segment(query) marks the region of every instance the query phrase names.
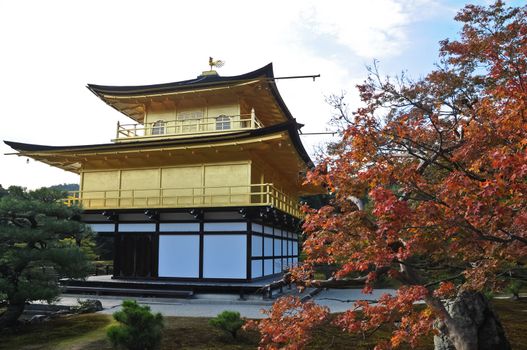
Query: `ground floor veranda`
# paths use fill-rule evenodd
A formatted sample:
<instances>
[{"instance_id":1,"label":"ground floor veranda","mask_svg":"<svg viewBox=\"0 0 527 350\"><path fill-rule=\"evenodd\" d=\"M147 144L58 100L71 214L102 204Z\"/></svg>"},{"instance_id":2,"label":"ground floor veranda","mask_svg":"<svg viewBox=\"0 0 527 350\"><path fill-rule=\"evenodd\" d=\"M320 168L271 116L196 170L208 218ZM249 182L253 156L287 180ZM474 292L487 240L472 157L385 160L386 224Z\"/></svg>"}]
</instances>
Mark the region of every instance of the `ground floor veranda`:
<instances>
[{"instance_id":1,"label":"ground floor veranda","mask_svg":"<svg viewBox=\"0 0 527 350\"><path fill-rule=\"evenodd\" d=\"M113 279L144 280L245 282L262 280L279 275L287 268L298 263L298 219L288 214L269 207L232 208L148 209L128 209L97 211L85 211L81 218L100 236L111 242L113 261Z\"/></svg>"}]
</instances>

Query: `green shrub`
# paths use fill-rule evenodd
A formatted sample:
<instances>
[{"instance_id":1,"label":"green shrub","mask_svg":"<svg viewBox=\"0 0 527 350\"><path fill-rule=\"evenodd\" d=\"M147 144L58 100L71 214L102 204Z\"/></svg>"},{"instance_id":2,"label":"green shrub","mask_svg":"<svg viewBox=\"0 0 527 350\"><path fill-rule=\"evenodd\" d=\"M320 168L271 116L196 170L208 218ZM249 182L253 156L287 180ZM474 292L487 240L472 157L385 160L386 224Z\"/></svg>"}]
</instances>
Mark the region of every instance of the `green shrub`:
<instances>
[{"instance_id":1,"label":"green shrub","mask_svg":"<svg viewBox=\"0 0 527 350\"><path fill-rule=\"evenodd\" d=\"M150 350L159 348L162 334L163 324L163 318L160 313L152 314L149 306L140 306L136 301L130 300L125 300L122 304L122 310L114 313L113 317L121 324L109 327L107 334L114 348L122 348L130 350Z\"/></svg>"},{"instance_id":2,"label":"green shrub","mask_svg":"<svg viewBox=\"0 0 527 350\"><path fill-rule=\"evenodd\" d=\"M521 281L517 280L511 280L507 286L506 289L508 292L512 294L512 298L515 299L519 299L519 295L520 291L523 286L523 284Z\"/></svg>"},{"instance_id":3,"label":"green shrub","mask_svg":"<svg viewBox=\"0 0 527 350\"><path fill-rule=\"evenodd\" d=\"M226 332L230 334L234 338L236 338L237 333L239 329L243 326L244 322L241 318L239 312L225 310L214 318L209 320L209 324Z\"/></svg>"},{"instance_id":4,"label":"green shrub","mask_svg":"<svg viewBox=\"0 0 527 350\"><path fill-rule=\"evenodd\" d=\"M495 295L495 292L493 290L489 289L486 289L482 291L484 295L486 298L486 299L490 300L494 299Z\"/></svg>"}]
</instances>

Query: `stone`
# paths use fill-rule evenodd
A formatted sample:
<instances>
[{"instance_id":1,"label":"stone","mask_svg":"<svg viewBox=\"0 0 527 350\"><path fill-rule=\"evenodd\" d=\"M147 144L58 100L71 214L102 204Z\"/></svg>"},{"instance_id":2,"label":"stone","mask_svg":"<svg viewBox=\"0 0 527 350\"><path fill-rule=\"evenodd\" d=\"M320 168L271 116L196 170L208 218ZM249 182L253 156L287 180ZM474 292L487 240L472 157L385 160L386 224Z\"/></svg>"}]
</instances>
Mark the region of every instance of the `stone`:
<instances>
[{"instance_id":1,"label":"stone","mask_svg":"<svg viewBox=\"0 0 527 350\"><path fill-rule=\"evenodd\" d=\"M40 323L49 320L49 316L48 315L40 314L35 314L37 315L32 316L28 322L31 324Z\"/></svg>"},{"instance_id":2,"label":"stone","mask_svg":"<svg viewBox=\"0 0 527 350\"><path fill-rule=\"evenodd\" d=\"M87 299L85 300L78 300L79 305L76 309L78 313L92 313L104 310L101 301L96 299Z\"/></svg>"},{"instance_id":3,"label":"stone","mask_svg":"<svg viewBox=\"0 0 527 350\"><path fill-rule=\"evenodd\" d=\"M445 305L448 312L453 319L457 331L462 337L464 341L464 345L463 349L456 349L452 343L448 336L448 329L442 321L436 321L436 327L440 330L441 334L434 337L435 350L510 350L511 347L506 337L505 332L497 315L493 310L486 297L481 292L473 292L463 291L456 296L456 298L446 301Z\"/></svg>"}]
</instances>

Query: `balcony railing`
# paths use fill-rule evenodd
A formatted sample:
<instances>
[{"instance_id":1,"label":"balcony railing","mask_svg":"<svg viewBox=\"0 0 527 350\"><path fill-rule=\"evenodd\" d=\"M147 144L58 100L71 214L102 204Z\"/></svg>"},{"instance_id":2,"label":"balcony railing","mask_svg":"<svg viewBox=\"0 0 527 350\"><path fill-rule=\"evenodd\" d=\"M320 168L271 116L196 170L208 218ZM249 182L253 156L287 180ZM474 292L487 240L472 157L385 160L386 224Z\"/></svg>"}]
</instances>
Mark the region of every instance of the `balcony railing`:
<instances>
[{"instance_id":1,"label":"balcony railing","mask_svg":"<svg viewBox=\"0 0 527 350\"><path fill-rule=\"evenodd\" d=\"M194 134L204 134L222 132L226 132L261 128L264 127L253 112L249 114L233 115L223 115L216 118L205 118L185 120L159 121L142 124L123 124L117 123L116 140L120 140L134 138L153 138L157 137Z\"/></svg>"},{"instance_id":2,"label":"balcony railing","mask_svg":"<svg viewBox=\"0 0 527 350\"><path fill-rule=\"evenodd\" d=\"M142 189L125 190L79 191L69 192L69 197L64 200L68 206L77 205L85 209L110 209L133 208L175 208L253 206L270 206L299 218L302 217L299 207L298 202L269 183L240 186L177 188Z\"/></svg>"}]
</instances>

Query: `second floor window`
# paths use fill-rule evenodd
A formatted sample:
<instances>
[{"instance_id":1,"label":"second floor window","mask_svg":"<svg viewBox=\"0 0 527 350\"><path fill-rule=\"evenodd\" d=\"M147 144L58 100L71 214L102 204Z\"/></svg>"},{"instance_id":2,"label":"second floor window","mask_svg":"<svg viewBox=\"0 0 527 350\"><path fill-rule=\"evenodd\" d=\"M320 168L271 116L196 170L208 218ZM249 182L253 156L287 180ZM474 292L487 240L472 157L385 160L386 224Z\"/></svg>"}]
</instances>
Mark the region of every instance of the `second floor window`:
<instances>
[{"instance_id":1,"label":"second floor window","mask_svg":"<svg viewBox=\"0 0 527 350\"><path fill-rule=\"evenodd\" d=\"M230 117L229 117L225 115L221 115L216 118L216 130L227 130L231 129L231 124Z\"/></svg>"},{"instance_id":2,"label":"second floor window","mask_svg":"<svg viewBox=\"0 0 527 350\"><path fill-rule=\"evenodd\" d=\"M154 135L160 135L165 134L165 121L161 120L154 122L152 126L152 130L151 134Z\"/></svg>"},{"instance_id":3,"label":"second floor window","mask_svg":"<svg viewBox=\"0 0 527 350\"><path fill-rule=\"evenodd\" d=\"M202 121L204 117L204 113L202 109L195 109L193 110L184 110L177 113L177 125L181 128L179 132L186 133L190 133L194 132L201 131L202 127Z\"/></svg>"}]
</instances>

